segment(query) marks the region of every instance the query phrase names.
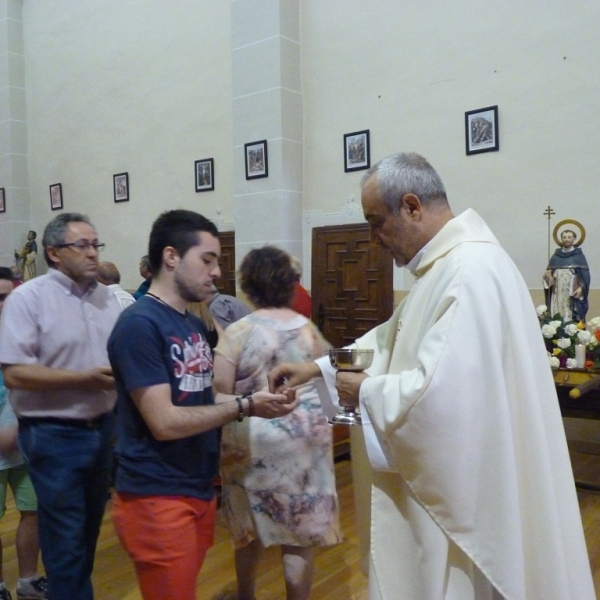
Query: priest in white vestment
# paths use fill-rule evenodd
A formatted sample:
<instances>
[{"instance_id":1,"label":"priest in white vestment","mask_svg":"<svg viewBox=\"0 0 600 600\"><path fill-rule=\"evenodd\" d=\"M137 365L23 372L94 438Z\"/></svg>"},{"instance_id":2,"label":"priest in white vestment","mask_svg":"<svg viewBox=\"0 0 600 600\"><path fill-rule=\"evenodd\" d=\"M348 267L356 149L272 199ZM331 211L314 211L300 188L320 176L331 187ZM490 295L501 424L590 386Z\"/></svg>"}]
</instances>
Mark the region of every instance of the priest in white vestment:
<instances>
[{"instance_id":1,"label":"priest in white vestment","mask_svg":"<svg viewBox=\"0 0 600 600\"><path fill-rule=\"evenodd\" d=\"M416 154L400 154L385 158L367 172L362 184L362 205L374 239L392 254L398 266L406 266L417 278L412 289L390 319L355 342L358 347L375 349L373 365L364 373L335 373L325 357L316 363L282 365L272 372L272 386L296 384L322 375L335 399L348 406L360 403L369 472L354 480L356 487L371 479L369 582L369 600L593 600L595 596L557 396L531 297L517 268L482 219L471 209L455 217L450 210L441 178L427 161ZM353 447L354 461L361 461L360 450Z\"/></svg>"}]
</instances>

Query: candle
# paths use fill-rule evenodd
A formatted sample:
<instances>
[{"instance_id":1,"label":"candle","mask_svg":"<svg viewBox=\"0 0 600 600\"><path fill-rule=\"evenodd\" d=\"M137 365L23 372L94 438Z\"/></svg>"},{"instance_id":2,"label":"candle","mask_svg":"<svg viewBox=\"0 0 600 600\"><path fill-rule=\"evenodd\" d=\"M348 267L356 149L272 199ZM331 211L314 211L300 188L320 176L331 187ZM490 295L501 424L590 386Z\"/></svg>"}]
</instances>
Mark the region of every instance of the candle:
<instances>
[{"instance_id":1,"label":"candle","mask_svg":"<svg viewBox=\"0 0 600 600\"><path fill-rule=\"evenodd\" d=\"M583 368L585 363L586 355L586 346L582 344L576 344L575 347L575 352L576 364L577 368Z\"/></svg>"}]
</instances>

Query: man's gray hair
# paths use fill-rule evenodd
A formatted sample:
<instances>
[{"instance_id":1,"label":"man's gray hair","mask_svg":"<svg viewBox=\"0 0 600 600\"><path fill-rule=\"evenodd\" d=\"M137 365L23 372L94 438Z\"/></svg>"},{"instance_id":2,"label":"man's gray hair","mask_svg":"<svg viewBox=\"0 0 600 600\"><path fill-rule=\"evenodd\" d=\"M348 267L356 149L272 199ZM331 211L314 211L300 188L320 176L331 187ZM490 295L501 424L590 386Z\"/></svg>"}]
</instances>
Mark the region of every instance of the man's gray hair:
<instances>
[{"instance_id":1,"label":"man's gray hair","mask_svg":"<svg viewBox=\"0 0 600 600\"><path fill-rule=\"evenodd\" d=\"M152 272L152 266L151 264L149 255L145 255L141 257L140 261L141 265L145 267L148 271Z\"/></svg>"},{"instance_id":2,"label":"man's gray hair","mask_svg":"<svg viewBox=\"0 0 600 600\"><path fill-rule=\"evenodd\" d=\"M447 198L445 188L439 175L425 158L415 153L399 153L387 157L381 160L367 171L361 181L361 188L374 176L382 199L392 213L397 214L401 205L400 201L403 196L409 193L416 195L423 205L434 205L439 202L447 206Z\"/></svg>"},{"instance_id":3,"label":"man's gray hair","mask_svg":"<svg viewBox=\"0 0 600 600\"><path fill-rule=\"evenodd\" d=\"M44 250L44 257L49 267L54 268L54 263L49 257L45 249L50 246L55 247L61 244L65 243L66 230L69 223L74 222L83 222L93 227L88 217L80 213L72 212L67 212L58 215L46 225L43 236L42 243Z\"/></svg>"}]
</instances>

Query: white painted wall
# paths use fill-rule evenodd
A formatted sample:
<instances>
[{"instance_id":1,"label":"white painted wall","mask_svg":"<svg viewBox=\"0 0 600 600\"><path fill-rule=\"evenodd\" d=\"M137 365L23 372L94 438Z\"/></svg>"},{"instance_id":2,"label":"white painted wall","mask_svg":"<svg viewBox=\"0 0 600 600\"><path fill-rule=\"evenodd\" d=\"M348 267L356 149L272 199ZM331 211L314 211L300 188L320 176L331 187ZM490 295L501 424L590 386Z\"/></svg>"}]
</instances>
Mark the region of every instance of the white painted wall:
<instances>
[{"instance_id":1,"label":"white painted wall","mask_svg":"<svg viewBox=\"0 0 600 600\"><path fill-rule=\"evenodd\" d=\"M360 218L352 207L358 202L361 172L346 174L343 169L343 133L370 128L372 161L399 150L414 150L426 156L441 174L456 213L470 206L480 212L516 261L531 288L539 288L546 261L547 222L542 213L549 203L557 213L553 223L569 217L582 221L589 233L584 248L592 270L592 287L600 280L599 210L596 195L600 170L599 131L600 3L581 0L527 0L504 3L494 1L300 0L300 28L304 114L304 273L310 274L310 223L325 224ZM32 226L39 231L50 218L48 184L63 182L66 209L88 212L109 248L104 256L120 265L126 288L138 285L137 262L144 250L151 222L161 210L177 207L193 208L233 226L234 167L232 132L231 4L223 0L44 0L24 0L23 11L27 88ZM465 156L464 111L496 104L500 111L500 152ZM213 156L216 164L216 192L194 193L193 160ZM112 173L129 171L132 197L130 203L113 204ZM254 226L251 207L235 228ZM408 288L410 278L396 277L395 289Z\"/></svg>"},{"instance_id":2,"label":"white painted wall","mask_svg":"<svg viewBox=\"0 0 600 600\"><path fill-rule=\"evenodd\" d=\"M305 210L341 211L351 196L358 198L361 172L343 173L343 133L370 128L372 163L396 151L416 151L427 157L442 177L455 213L472 206L484 217L517 264L530 287L539 289L547 258L547 220L542 214L549 203L557 213L553 223L566 218L580 219L589 233L583 249L592 269L592 287L600 287L600 216L598 196L600 177L600 134L598 74L600 70L600 3L578 0L499 2L492 0L413 1L381 0L304 0L301 4L305 122ZM465 155L464 112L499 104L500 151L470 156Z\"/></svg>"},{"instance_id":3,"label":"white painted wall","mask_svg":"<svg viewBox=\"0 0 600 600\"><path fill-rule=\"evenodd\" d=\"M123 274L122 286L132 288L141 282L137 268L140 256L146 253L150 225L162 210L177 208L194 209L213 218L218 209L223 219L233 220L232 183L230 3L211 0L50 0L42 2L24 1L24 31L28 89L30 177L34 229L40 232L55 213L50 212L49 184L62 182L65 209L88 213L108 247L101 258L115 262ZM215 191L195 193L194 160L215 158ZM113 201L113 173L129 172L131 201L117 204Z\"/></svg>"}]
</instances>

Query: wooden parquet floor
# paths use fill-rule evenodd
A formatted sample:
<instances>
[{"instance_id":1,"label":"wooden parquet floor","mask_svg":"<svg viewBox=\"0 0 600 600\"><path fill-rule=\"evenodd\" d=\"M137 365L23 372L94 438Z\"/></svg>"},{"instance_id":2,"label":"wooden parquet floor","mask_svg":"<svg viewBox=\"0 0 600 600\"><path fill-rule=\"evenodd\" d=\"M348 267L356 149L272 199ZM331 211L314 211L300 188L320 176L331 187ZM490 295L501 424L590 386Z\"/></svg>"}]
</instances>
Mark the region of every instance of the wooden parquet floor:
<instances>
[{"instance_id":1,"label":"wooden parquet floor","mask_svg":"<svg viewBox=\"0 0 600 600\"><path fill-rule=\"evenodd\" d=\"M315 600L367 600L367 579L360 571L359 564L357 531L354 521L354 502L350 461L342 461L336 464L337 483L341 509L341 518L345 542L337 546L320 550L316 560L315 579L311 597ZM107 511L102 527L97 549L94 576L94 587L97 600L141 600L131 562L121 547ZM209 552L198 581L197 596L199 600L211 600L216 593L235 589L235 580L232 549L227 530L220 523L216 530L215 544ZM600 493L582 490L578 492L580 506L597 595L600 598ZM257 589L257 600L281 600L285 597L280 558L276 549L269 549L265 554L261 563ZM14 592L17 574L15 546L15 532L18 514L10 497L5 517L0 523L0 534L4 547L4 576L9 588ZM600 485L600 456L577 453L571 453L576 479L586 481Z\"/></svg>"},{"instance_id":2,"label":"wooden parquet floor","mask_svg":"<svg viewBox=\"0 0 600 600\"><path fill-rule=\"evenodd\" d=\"M336 466L337 485L341 511L341 520L345 542L333 547L320 550L317 556L312 598L322 600L366 600L367 579L360 571L357 534L354 519L354 502L350 461L341 461ZM96 600L141 600L131 561L122 548L112 525L109 506L103 522L97 547L93 580ZM227 530L221 522L217 525L214 545L209 551L198 580L197 596L199 600L211 600L216 593L235 589L235 579L232 547ZM257 600L281 600L285 595L280 555L277 549L271 548L266 551L261 562L257 587ZM6 515L0 523L0 534L4 548L4 574L7 585L15 597L14 590L17 577L17 567L15 545L15 532L19 516L9 492Z\"/></svg>"}]
</instances>

